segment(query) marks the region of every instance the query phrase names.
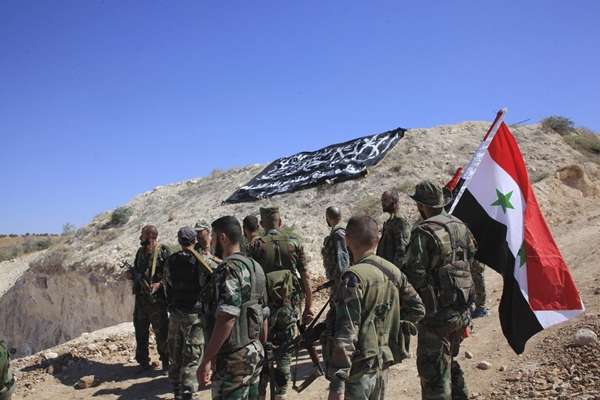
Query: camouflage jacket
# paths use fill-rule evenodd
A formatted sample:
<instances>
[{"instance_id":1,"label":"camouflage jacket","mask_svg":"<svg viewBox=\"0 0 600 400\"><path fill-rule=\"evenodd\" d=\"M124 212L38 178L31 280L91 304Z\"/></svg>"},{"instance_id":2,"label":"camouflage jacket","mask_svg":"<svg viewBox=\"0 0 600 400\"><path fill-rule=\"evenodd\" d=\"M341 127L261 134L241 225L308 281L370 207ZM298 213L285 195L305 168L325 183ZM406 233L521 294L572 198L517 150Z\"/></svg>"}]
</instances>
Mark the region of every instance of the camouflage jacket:
<instances>
[{"instance_id":1,"label":"camouflage jacket","mask_svg":"<svg viewBox=\"0 0 600 400\"><path fill-rule=\"evenodd\" d=\"M346 243L345 234L345 229L339 226L335 226L331 230L330 234L325 237L321 252L323 260L323 264L325 271L328 280L333 280L337 281L345 270L348 268L350 262L350 258Z\"/></svg>"},{"instance_id":2,"label":"camouflage jacket","mask_svg":"<svg viewBox=\"0 0 600 400\"><path fill-rule=\"evenodd\" d=\"M327 376L331 383L330 389L337 392L343 392L346 381L350 375L369 369L381 367L377 365L377 356L372 354L373 348L368 354L364 344L369 342L358 336L369 330L363 325L374 318L372 314L377 312L377 306L373 311L365 308L367 296L374 296L367 291L383 289L383 285L373 285L369 286L369 282L362 282L359 276L353 272L352 268L343 274L341 282L334 293L332 311L327 316L325 337L329 337L326 351L327 355ZM400 319L415 323L422 319L424 314L424 306L419 296L401 271L395 270L399 280L396 286L396 305L400 305ZM359 260L355 265L363 264L380 263L381 258L371 254ZM377 338L372 338L371 342L377 342ZM379 279L388 279L381 275Z\"/></svg>"},{"instance_id":3,"label":"camouflage jacket","mask_svg":"<svg viewBox=\"0 0 600 400\"><path fill-rule=\"evenodd\" d=\"M380 240L377 249L377 255L391 262L399 268L401 268L406 249L410 239L410 227L407 221L403 218L393 213L388 220L384 223Z\"/></svg>"},{"instance_id":4,"label":"camouflage jacket","mask_svg":"<svg viewBox=\"0 0 600 400\"><path fill-rule=\"evenodd\" d=\"M248 267L242 261L228 257L214 270L213 277L214 300L212 302L212 314L213 316L220 312L225 313L238 318L242 311L242 307L245 303L250 301L252 296L252 288L251 273ZM263 318L268 318L269 312L266 289L265 287L263 298L258 300L262 306ZM226 347L227 343L222 346Z\"/></svg>"},{"instance_id":5,"label":"camouflage jacket","mask_svg":"<svg viewBox=\"0 0 600 400\"><path fill-rule=\"evenodd\" d=\"M214 269L223 261L219 259L219 258L215 256L207 249L203 248L200 244L201 243L197 243L194 247L194 248L200 255L204 256L205 260L212 269Z\"/></svg>"},{"instance_id":6,"label":"camouflage jacket","mask_svg":"<svg viewBox=\"0 0 600 400\"><path fill-rule=\"evenodd\" d=\"M154 253L154 252L147 253L143 247L139 248L136 254L133 266L133 273L138 275L149 283L154 283L161 282L163 278L164 265L167 259L171 254L169 249L167 246L159 244L156 265L154 275L150 277ZM142 294L142 290L139 284L134 284L134 293L137 295ZM162 297L162 291L158 291L157 295Z\"/></svg>"},{"instance_id":7,"label":"camouflage jacket","mask_svg":"<svg viewBox=\"0 0 600 400\"><path fill-rule=\"evenodd\" d=\"M266 247L268 245L264 238L270 235L285 235L276 229L272 229L262 236L255 238L252 242L248 244L248 256L257 261L263 268L265 273L271 272L271 268L274 268L266 260L267 251ZM286 235L288 240L290 257L292 272L297 276L306 269L306 261L304 249L298 237L290 235Z\"/></svg>"},{"instance_id":8,"label":"camouflage jacket","mask_svg":"<svg viewBox=\"0 0 600 400\"><path fill-rule=\"evenodd\" d=\"M442 266L447 261L448 255L452 252L452 248L448 234L444 235L447 239L440 242L431 232L433 230L445 230L442 226L432 224L428 224L428 219L416 224L413 229L404 264L402 268L409 281L420 294L429 286L435 287L437 284L435 277L438 268ZM472 264L476 250L476 242L471 232L467 229L466 231L468 236L465 240L468 244L468 259ZM461 221L443 211L440 216L449 218L460 222Z\"/></svg>"}]
</instances>

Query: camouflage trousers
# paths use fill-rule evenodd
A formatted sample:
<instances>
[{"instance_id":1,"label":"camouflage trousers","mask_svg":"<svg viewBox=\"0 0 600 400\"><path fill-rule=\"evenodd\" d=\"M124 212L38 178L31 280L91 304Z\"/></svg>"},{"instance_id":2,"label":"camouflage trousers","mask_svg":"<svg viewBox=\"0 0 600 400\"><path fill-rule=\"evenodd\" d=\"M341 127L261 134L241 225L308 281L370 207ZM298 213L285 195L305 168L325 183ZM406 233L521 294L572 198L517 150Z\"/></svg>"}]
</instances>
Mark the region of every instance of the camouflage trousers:
<instances>
[{"instance_id":1,"label":"camouflage trousers","mask_svg":"<svg viewBox=\"0 0 600 400\"><path fill-rule=\"evenodd\" d=\"M417 364L417 369L421 380L422 400L468 400L468 392L462 371L459 364L453 359L458 355L462 336L462 332L444 336L439 335L423 324L419 324L418 331Z\"/></svg>"},{"instance_id":2,"label":"camouflage trousers","mask_svg":"<svg viewBox=\"0 0 600 400\"><path fill-rule=\"evenodd\" d=\"M259 396L259 380L264 361L264 351L260 341L255 341L233 353L217 355L214 371L214 375L212 385L212 400L258 400Z\"/></svg>"},{"instance_id":3,"label":"camouflage trousers","mask_svg":"<svg viewBox=\"0 0 600 400\"><path fill-rule=\"evenodd\" d=\"M385 393L388 382L389 370L376 370L366 371L359 374L354 374L349 377L345 384L345 400L383 400L385 397Z\"/></svg>"},{"instance_id":4,"label":"camouflage trousers","mask_svg":"<svg viewBox=\"0 0 600 400\"><path fill-rule=\"evenodd\" d=\"M273 345L274 349L270 363L273 367L272 373L274 382L270 382L267 370L263 371L260 381L260 393L264 396L266 392L267 384L269 383L274 386L274 394L280 396L286 396L290 385L292 359L294 355L293 349L282 351L277 348L282 345L291 342L296 334L296 324L298 312L295 306L287 305L277 308L272 308L269 320L269 342Z\"/></svg>"},{"instance_id":5,"label":"camouflage trousers","mask_svg":"<svg viewBox=\"0 0 600 400\"><path fill-rule=\"evenodd\" d=\"M485 307L486 299L486 294L485 283L483 275L484 269L484 265L475 260L471 265L471 273L474 287L475 295L475 305L478 307Z\"/></svg>"},{"instance_id":6,"label":"camouflage trousers","mask_svg":"<svg viewBox=\"0 0 600 400\"><path fill-rule=\"evenodd\" d=\"M135 330L136 344L136 361L141 365L149 363L149 330L151 325L155 333L157 348L161 361L164 363L168 362L167 338L168 334L168 317L166 305L163 301L151 301L147 296L141 295L136 295L134 309L133 322Z\"/></svg>"},{"instance_id":7,"label":"camouflage trousers","mask_svg":"<svg viewBox=\"0 0 600 400\"><path fill-rule=\"evenodd\" d=\"M170 360L169 371L169 377L176 391L182 394L196 392L198 388L196 373L202 357L204 345L204 331L201 319L197 313L189 314L175 310L170 314L168 340L168 347Z\"/></svg>"}]
</instances>

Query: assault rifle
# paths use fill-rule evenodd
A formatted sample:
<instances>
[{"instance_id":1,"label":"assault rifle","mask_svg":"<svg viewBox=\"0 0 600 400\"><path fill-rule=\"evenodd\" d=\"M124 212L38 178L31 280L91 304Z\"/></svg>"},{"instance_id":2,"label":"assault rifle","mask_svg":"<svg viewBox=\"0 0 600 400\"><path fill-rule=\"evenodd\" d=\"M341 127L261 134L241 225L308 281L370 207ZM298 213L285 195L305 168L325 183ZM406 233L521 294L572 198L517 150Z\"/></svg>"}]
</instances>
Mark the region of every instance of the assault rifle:
<instances>
[{"instance_id":1,"label":"assault rifle","mask_svg":"<svg viewBox=\"0 0 600 400\"><path fill-rule=\"evenodd\" d=\"M135 271L132 265L127 261L123 261L121 265L121 269L126 268L127 272L131 273L131 278L133 281L132 290L133 294L141 294L145 296L152 302L156 302L155 294L146 278L145 274L140 272Z\"/></svg>"}]
</instances>

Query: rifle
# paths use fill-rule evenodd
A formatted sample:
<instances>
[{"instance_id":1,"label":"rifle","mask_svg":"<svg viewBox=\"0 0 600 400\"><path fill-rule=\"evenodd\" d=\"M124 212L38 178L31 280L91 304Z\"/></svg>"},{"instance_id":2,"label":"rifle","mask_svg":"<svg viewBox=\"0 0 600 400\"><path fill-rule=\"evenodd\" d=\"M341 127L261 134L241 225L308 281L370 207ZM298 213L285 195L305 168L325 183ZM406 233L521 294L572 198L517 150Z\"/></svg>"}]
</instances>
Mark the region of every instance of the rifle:
<instances>
[{"instance_id":1,"label":"rifle","mask_svg":"<svg viewBox=\"0 0 600 400\"><path fill-rule=\"evenodd\" d=\"M297 366L298 354L300 347L304 347L306 349L313 364L313 371L309 377L299 386L296 383L296 369L294 372L292 388L299 393L303 391L318 378L324 374L318 355L314 347L314 344L320 337L325 328L325 322L318 323L319 319L331 301L329 299L315 317L308 325L297 322L299 331L299 334L288 344L281 347L287 349L294 349L296 356L296 364Z\"/></svg>"},{"instance_id":2,"label":"rifle","mask_svg":"<svg viewBox=\"0 0 600 400\"><path fill-rule=\"evenodd\" d=\"M146 296L151 302L155 302L156 298L154 297L154 293L149 283L146 279L145 274L140 272L135 271L132 265L127 261L122 261L121 269L126 268L132 274L132 278L133 282L132 289L133 294L137 294L140 293Z\"/></svg>"}]
</instances>

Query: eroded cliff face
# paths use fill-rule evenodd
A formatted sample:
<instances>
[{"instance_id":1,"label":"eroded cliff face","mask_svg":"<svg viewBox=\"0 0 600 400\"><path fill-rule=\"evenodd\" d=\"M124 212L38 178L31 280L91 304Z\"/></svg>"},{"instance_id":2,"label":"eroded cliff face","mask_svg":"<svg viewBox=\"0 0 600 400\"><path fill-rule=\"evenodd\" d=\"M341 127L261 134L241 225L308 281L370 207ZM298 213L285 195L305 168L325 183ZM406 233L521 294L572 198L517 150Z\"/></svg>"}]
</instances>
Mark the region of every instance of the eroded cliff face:
<instances>
[{"instance_id":1,"label":"eroded cliff face","mask_svg":"<svg viewBox=\"0 0 600 400\"><path fill-rule=\"evenodd\" d=\"M101 327L131 320L133 305L130 282L122 279L116 279L88 271L65 270L59 266L52 271L48 271L32 268L25 272L7 292L0 298L0 320L3 321L0 333L17 351L17 355L28 355L66 341L83 333L95 330Z\"/></svg>"}]
</instances>

